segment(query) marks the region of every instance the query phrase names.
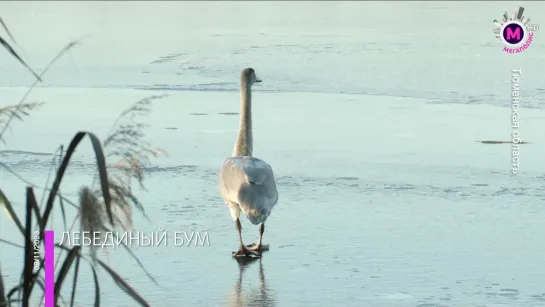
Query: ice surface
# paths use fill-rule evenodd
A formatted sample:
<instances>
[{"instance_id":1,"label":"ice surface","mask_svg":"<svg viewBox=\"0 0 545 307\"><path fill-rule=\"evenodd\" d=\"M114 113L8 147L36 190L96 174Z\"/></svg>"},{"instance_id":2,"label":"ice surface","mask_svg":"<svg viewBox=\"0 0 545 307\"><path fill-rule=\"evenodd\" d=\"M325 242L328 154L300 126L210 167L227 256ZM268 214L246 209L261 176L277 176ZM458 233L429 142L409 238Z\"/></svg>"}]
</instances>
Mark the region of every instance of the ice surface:
<instances>
[{"instance_id":1,"label":"ice surface","mask_svg":"<svg viewBox=\"0 0 545 307\"><path fill-rule=\"evenodd\" d=\"M147 233L163 228L169 232L209 232L210 247L139 247L135 252L164 289L154 287L122 249L109 252L109 262L155 306L545 306L544 232L545 202L544 165L544 46L537 33L532 47L520 55L506 55L494 37L492 20L519 5L505 2L471 3L320 2L290 3L185 3L32 3L32 9L8 2L0 4L0 10L34 67L41 67L70 39L93 34L52 69L44 87L37 88L28 100L48 103L8 131L0 160L31 182L41 185L46 181L53 152L61 143L66 145L77 130L88 130L105 137L118 113L135 101L149 95L165 93L169 96L154 103L153 112L146 118L148 139L168 152L146 170L148 193L141 193L151 224L137 216L137 229ZM235 227L217 189L217 174L224 158L231 154L238 124L239 96L236 88L241 68L252 65L264 83L254 88L254 154L273 165L281 199L268 220L264 240L272 246L261 262L239 267L230 252L238 247ZM511 175L511 144L485 145L478 140L511 140L510 69L522 68L520 137L533 144L521 145L519 174ZM0 89L2 105L17 102L31 81L24 70L0 51ZM85 143L75 156L62 187L65 196L75 198L79 187L91 181L94 168L91 147ZM18 281L22 251L0 244L0 262L7 287ZM25 184L1 169L0 184L22 215ZM103 301L112 306L135 306L103 276ZM93 292L92 276L85 267L78 292L80 306L87 306ZM20 242L15 226L1 213L0 238ZM532 1L525 13L537 22L545 19L545 5ZM243 235L247 244L257 239L257 228L243 220ZM57 210L54 223L61 229L63 223Z\"/></svg>"}]
</instances>

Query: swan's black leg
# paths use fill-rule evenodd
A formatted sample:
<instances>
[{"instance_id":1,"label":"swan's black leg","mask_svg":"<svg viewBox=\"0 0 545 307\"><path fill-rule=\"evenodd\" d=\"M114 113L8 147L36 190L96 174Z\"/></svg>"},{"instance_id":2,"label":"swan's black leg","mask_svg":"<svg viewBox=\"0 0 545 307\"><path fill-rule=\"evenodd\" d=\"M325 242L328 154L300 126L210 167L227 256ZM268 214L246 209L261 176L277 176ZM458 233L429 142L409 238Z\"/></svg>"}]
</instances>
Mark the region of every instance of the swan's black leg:
<instances>
[{"instance_id":1,"label":"swan's black leg","mask_svg":"<svg viewBox=\"0 0 545 307\"><path fill-rule=\"evenodd\" d=\"M241 219L237 218L236 223L236 228L238 232L239 236L239 250L236 252L232 252L233 256L244 256L249 257L253 255L259 257L260 255L259 253L253 250L249 250L243 243L241 225L240 220Z\"/></svg>"},{"instance_id":2,"label":"swan's black leg","mask_svg":"<svg viewBox=\"0 0 545 307\"><path fill-rule=\"evenodd\" d=\"M259 238L257 244L252 244L247 246L247 248L249 251L253 251L261 253L262 251L267 250L269 249L269 245L263 245L262 243L262 239L265 229L264 223L261 223L259 226Z\"/></svg>"}]
</instances>

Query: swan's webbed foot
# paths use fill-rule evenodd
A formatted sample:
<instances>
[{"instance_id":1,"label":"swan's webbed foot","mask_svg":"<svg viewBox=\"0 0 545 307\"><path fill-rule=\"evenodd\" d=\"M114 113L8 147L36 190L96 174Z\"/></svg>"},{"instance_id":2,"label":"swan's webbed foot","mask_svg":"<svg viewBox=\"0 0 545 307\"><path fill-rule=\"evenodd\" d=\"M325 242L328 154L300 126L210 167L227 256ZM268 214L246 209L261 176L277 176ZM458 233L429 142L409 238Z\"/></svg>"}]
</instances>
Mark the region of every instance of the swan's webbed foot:
<instances>
[{"instance_id":1,"label":"swan's webbed foot","mask_svg":"<svg viewBox=\"0 0 545 307\"><path fill-rule=\"evenodd\" d=\"M246 247L242 245L238 251L232 253L233 257L243 257L241 256L248 257L261 257L261 253L255 250L249 249Z\"/></svg>"},{"instance_id":2,"label":"swan's webbed foot","mask_svg":"<svg viewBox=\"0 0 545 307\"><path fill-rule=\"evenodd\" d=\"M259 226L259 238L257 242L246 246L246 248L250 251L257 252L261 254L264 251L268 251L269 249L269 245L267 244L262 244L263 232L264 234L265 227L264 223L260 223Z\"/></svg>"},{"instance_id":3,"label":"swan's webbed foot","mask_svg":"<svg viewBox=\"0 0 545 307\"><path fill-rule=\"evenodd\" d=\"M246 247L249 251L253 251L256 252L261 253L264 251L268 251L269 249L269 245L267 244L257 244L253 243L251 244L246 246Z\"/></svg>"}]
</instances>

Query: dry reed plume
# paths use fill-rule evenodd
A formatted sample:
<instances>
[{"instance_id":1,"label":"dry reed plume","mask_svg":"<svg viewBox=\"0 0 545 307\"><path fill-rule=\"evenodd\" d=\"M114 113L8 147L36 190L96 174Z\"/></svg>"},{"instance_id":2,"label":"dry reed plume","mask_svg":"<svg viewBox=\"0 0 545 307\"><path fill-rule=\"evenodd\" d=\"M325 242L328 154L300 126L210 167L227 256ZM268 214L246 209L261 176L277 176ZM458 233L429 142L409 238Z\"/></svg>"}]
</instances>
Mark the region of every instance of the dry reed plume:
<instances>
[{"instance_id":1,"label":"dry reed plume","mask_svg":"<svg viewBox=\"0 0 545 307\"><path fill-rule=\"evenodd\" d=\"M145 189L143 169L150 165L150 158L166 153L158 148L154 148L146 141L143 129L147 126L136 121L137 117L146 115L151 111L150 106L153 101L164 97L156 95L141 99L122 112L112 127L110 133L103 142L103 148L107 159L115 162L107 165L108 173L108 187L110 192L114 225L108 222L103 194L101 188L94 185L90 187L82 187L80 191L80 209L79 213L81 230L86 231L100 233L108 231L133 231L132 213L134 207L149 220L142 204L133 191L133 184L137 183L141 189ZM91 250L92 256L96 258L96 250Z\"/></svg>"}]
</instances>

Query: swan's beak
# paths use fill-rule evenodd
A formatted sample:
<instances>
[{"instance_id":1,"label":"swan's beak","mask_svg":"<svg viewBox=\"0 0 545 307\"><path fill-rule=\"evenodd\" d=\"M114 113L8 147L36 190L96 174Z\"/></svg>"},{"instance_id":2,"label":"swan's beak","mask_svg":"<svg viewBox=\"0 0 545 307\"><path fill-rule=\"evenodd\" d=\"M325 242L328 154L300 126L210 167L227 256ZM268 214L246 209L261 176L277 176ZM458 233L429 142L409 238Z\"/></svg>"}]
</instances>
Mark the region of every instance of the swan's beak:
<instances>
[{"instance_id":1,"label":"swan's beak","mask_svg":"<svg viewBox=\"0 0 545 307\"><path fill-rule=\"evenodd\" d=\"M262 82L262 80L261 79L257 79L257 77L255 82Z\"/></svg>"}]
</instances>

